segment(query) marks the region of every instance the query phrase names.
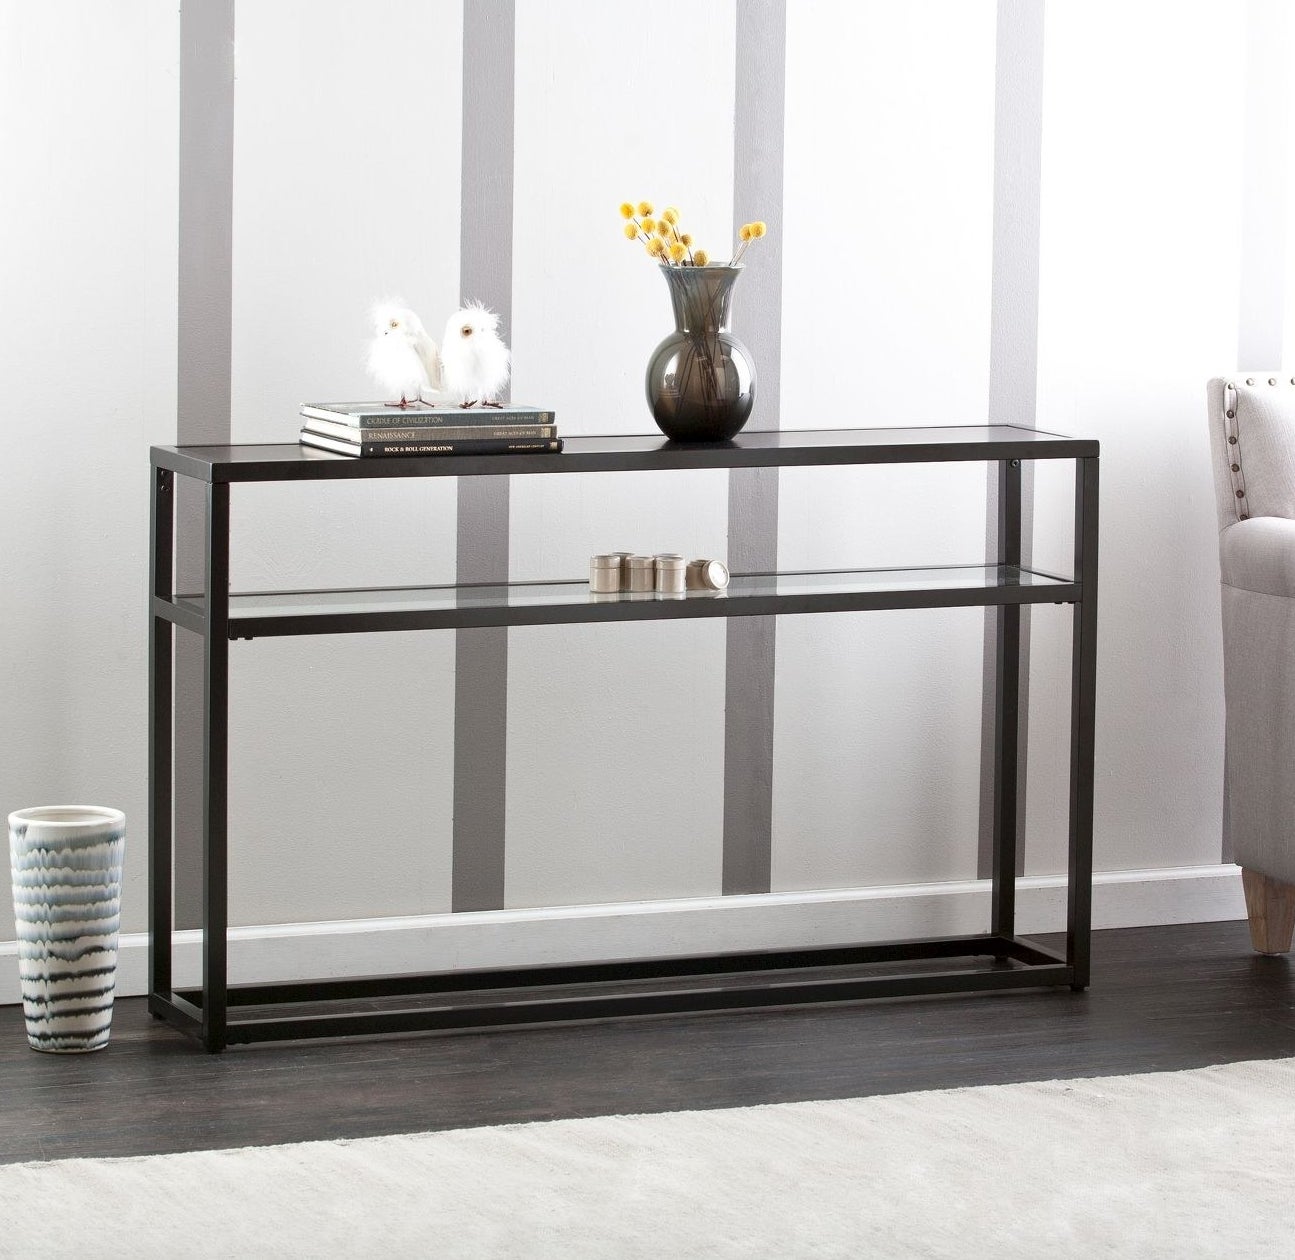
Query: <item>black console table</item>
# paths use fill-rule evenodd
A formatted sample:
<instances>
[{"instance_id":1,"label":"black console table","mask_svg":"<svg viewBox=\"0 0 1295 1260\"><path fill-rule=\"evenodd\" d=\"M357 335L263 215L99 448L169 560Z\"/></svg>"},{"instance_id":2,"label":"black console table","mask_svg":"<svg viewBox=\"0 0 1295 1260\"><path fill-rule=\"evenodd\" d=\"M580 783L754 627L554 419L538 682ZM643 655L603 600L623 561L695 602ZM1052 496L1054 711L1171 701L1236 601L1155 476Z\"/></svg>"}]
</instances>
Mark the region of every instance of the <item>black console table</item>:
<instances>
[{"instance_id":1,"label":"black console table","mask_svg":"<svg viewBox=\"0 0 1295 1260\"><path fill-rule=\"evenodd\" d=\"M233 1043L491 1026L976 990L1065 985L1079 991L1089 983L1097 570L1098 442L1011 426L742 433L733 443L677 447L656 436L570 438L562 454L356 459L290 445L152 448L152 612L150 645L149 1010L216 1052ZM982 605L996 608L997 671L992 901L989 933L858 945L567 965L230 986L227 975L227 861L228 677L230 640L272 636ZM591 595L583 582L230 594L229 585L230 486L236 483L951 461L997 462L1000 483L997 563L920 569L736 575L725 595L692 591L684 600ZM1017 935L1014 924L1021 604L1073 604L1067 936L1063 954ZM202 637L205 669L202 766L203 942L201 989L176 989L172 980L173 653L176 628ZM1021 568L1021 463L1041 458L1076 461L1074 573L1058 576ZM205 484L205 580L201 592L174 591L175 477Z\"/></svg>"}]
</instances>

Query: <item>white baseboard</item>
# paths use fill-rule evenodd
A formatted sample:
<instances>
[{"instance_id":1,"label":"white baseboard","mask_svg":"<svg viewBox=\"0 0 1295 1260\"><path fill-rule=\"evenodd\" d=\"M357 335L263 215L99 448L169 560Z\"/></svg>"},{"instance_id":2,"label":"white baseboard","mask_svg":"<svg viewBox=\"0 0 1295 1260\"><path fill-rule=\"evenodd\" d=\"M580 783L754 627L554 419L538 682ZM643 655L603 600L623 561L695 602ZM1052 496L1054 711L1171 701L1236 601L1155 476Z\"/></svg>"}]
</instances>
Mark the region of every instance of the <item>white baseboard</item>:
<instances>
[{"instance_id":1,"label":"white baseboard","mask_svg":"<svg viewBox=\"0 0 1295 1260\"><path fill-rule=\"evenodd\" d=\"M294 979L477 968L841 944L933 935L954 935L987 931L990 897L987 880L842 891L836 890L282 925L235 927L228 932L231 982L274 982ZM1093 924L1096 929L1243 919L1245 915L1239 868L1225 865L1099 873L1094 876ZM1032 934L1064 930L1066 890L1063 876L1021 878L1017 885L1017 931ZM129 997L147 992L145 933L127 933L120 940L118 994ZM198 985L201 967L199 932L177 932L174 949L175 983L182 987ZM15 942L0 942L0 959L14 958L14 964L0 964L0 1004L19 1002Z\"/></svg>"}]
</instances>

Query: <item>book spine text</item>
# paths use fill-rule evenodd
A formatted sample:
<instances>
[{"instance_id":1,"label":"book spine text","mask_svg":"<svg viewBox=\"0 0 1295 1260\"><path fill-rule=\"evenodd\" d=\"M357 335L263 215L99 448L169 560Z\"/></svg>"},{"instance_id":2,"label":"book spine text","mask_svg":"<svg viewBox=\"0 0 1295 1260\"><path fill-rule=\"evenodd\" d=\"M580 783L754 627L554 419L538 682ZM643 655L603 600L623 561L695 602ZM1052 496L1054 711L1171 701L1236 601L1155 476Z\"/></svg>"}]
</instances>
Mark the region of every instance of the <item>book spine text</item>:
<instances>
[{"instance_id":1,"label":"book spine text","mask_svg":"<svg viewBox=\"0 0 1295 1260\"><path fill-rule=\"evenodd\" d=\"M460 439L445 441L427 440L423 441L363 442L360 446L360 454L365 457L378 457L398 455L430 455L434 454L485 455L531 452L560 452L563 446L562 439L541 440L500 439L496 440Z\"/></svg>"},{"instance_id":2,"label":"book spine text","mask_svg":"<svg viewBox=\"0 0 1295 1260\"><path fill-rule=\"evenodd\" d=\"M311 418L304 427L314 432L351 442L379 441L427 441L516 439L536 441L557 437L556 425L503 425L472 427L462 426L429 429L425 427L356 427Z\"/></svg>"},{"instance_id":3,"label":"book spine text","mask_svg":"<svg viewBox=\"0 0 1295 1260\"><path fill-rule=\"evenodd\" d=\"M555 412L536 410L530 411L487 408L469 410L451 409L436 411L403 412L395 407L388 411L352 412L337 411L311 405L302 405L299 413L307 419L328 421L356 428L370 427L399 428L455 427L486 428L520 425L554 425Z\"/></svg>"}]
</instances>

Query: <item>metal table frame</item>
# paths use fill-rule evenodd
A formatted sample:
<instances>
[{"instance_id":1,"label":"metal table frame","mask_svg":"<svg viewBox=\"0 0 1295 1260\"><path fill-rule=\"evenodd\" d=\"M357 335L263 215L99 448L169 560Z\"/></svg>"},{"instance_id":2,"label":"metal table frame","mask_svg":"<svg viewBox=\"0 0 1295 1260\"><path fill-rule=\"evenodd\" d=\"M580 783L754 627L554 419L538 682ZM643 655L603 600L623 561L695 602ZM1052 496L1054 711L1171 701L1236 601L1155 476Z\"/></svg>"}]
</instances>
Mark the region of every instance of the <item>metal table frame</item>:
<instances>
[{"instance_id":1,"label":"metal table frame","mask_svg":"<svg viewBox=\"0 0 1295 1260\"><path fill-rule=\"evenodd\" d=\"M1012 426L743 433L732 443L687 447L650 437L574 438L562 454L354 459L294 446L158 447L152 448L151 548L149 912L149 1010L216 1053L233 1043L544 1023L609 1017L1056 985L1082 990L1089 984L1098 528L1098 443ZM996 675L992 901L989 933L839 947L733 953L585 964L232 986L228 983L228 693L230 640L272 634L341 633L437 628L953 606L996 607ZM861 582L857 590L765 595L718 600L570 602L516 607L463 587L462 606L446 606L445 587L435 607L259 619L241 614L229 590L230 486L249 482L984 460L999 468L997 586L896 589ZM1021 604L1073 604L1067 930L1064 954L1015 934ZM204 647L202 783L202 984L197 990L173 985L173 660L176 628L201 636ZM1074 574L1038 587L1010 579L1021 574L1021 462L1028 459L1073 459L1075 466ZM177 595L174 583L176 476L205 484L205 570L202 594ZM992 958L992 967L925 967L860 974L869 964Z\"/></svg>"}]
</instances>

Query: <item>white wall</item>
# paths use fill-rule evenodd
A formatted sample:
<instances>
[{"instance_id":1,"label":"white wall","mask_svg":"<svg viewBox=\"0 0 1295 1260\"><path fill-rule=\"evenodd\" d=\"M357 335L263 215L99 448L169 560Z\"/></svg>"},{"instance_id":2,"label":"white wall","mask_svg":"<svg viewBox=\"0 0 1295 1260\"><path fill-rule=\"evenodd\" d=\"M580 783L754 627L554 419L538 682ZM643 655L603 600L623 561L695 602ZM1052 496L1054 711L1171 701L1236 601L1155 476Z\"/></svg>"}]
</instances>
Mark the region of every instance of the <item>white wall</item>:
<instances>
[{"instance_id":1,"label":"white wall","mask_svg":"<svg viewBox=\"0 0 1295 1260\"><path fill-rule=\"evenodd\" d=\"M1221 700L1214 529L1202 399L1205 378L1236 365L1244 189L1224 173L1243 143L1244 6L1050 2L1046 14L1038 423L1102 439L1104 486L1096 859L1101 871L1212 865L1220 856ZM8 719L0 736L0 800L5 809L74 798L124 806L132 820L125 926L144 927L146 445L174 440L177 17L171 6L141 3L0 6L0 149L5 265L2 347L14 437L1 467L6 518L1 624ZM979 422L988 405L996 6L993 2L788 4L782 425ZM458 298L461 5L452 0L320 5L280 0L238 6L232 436L236 442L292 440L301 399L368 393L361 365L367 303L394 290L437 322ZM619 233L616 203L638 195L677 202L719 253L732 223L734 1L632 8L593 0L518 0L513 335L516 397L556 407L566 433L644 431L640 370L669 321L664 286ZM235 644L231 744L235 921L250 923L437 911L447 907L453 740L453 637L434 633ZM508 901L512 907L717 891L723 766L723 631L700 624L518 631L509 636ZM979 765L980 614L787 617L778 633L773 886L784 890L966 879L973 873ZM235 587L452 580L456 489L450 482L239 490L235 494ZM976 560L984 544L984 474L977 469L786 471L781 478L782 567ZM726 553L726 481L720 474L512 479L510 561L514 578L572 575L601 546ZM1049 607L1033 614L1029 872L1063 870L1069 617ZM1068 546L1069 469L1038 476L1040 563ZM418 57L419 75L392 72L392 58ZM622 802L613 814L595 804L610 783Z\"/></svg>"},{"instance_id":2,"label":"white wall","mask_svg":"<svg viewBox=\"0 0 1295 1260\"><path fill-rule=\"evenodd\" d=\"M515 398L555 407L565 434L635 433L645 429L642 368L671 325L667 290L654 264L621 235L617 206L625 199L677 205L696 238L722 249L731 225L733 176L734 0L701 6L682 0L652 6L651 20L633 23L634 56L625 58L626 12L621 6L565 0L517 6L514 289ZM716 622L536 628L510 631L506 900L512 906L719 893L721 852L724 672L724 628ZM513 478L510 493L510 567L513 580L581 576L595 551L726 555L727 479L722 471Z\"/></svg>"},{"instance_id":3,"label":"white wall","mask_svg":"<svg viewBox=\"0 0 1295 1260\"><path fill-rule=\"evenodd\" d=\"M177 14L166 6L141 2L109 6L85 0L53 6L0 3L0 375L5 391L5 454L0 460L1 548L0 653L4 717L0 742L0 811L47 803L99 803L124 808L135 830L127 864L125 897L133 924L144 923L145 865L142 826L146 811L149 444L174 441L176 368ZM0 937L12 937L7 909L0 921ZM7 864L0 901L9 902Z\"/></svg>"},{"instance_id":4,"label":"white wall","mask_svg":"<svg viewBox=\"0 0 1295 1260\"><path fill-rule=\"evenodd\" d=\"M335 7L325 22L309 0L238 5L235 131L232 439L236 442L295 442L302 400L366 398L371 388L362 364L373 300L396 295L418 310L448 312L457 304L462 9L455 1ZM234 644L231 653L231 919L245 924L449 909L454 643L446 633L396 636L340 636ZM234 488L231 583L236 590L453 582L456 488L452 480ZM393 73L392 58L417 65L417 74ZM374 861L377 845L392 857Z\"/></svg>"},{"instance_id":5,"label":"white wall","mask_svg":"<svg viewBox=\"0 0 1295 1260\"><path fill-rule=\"evenodd\" d=\"M1202 406L1204 378L1236 367L1241 213L1240 186L1225 176L1241 147L1244 7L1223 1L1185 6L1180 21L1166 22L1160 6L1111 3L1050 6L1045 76L1039 375L1041 425L1094 435L1103 443L1095 858L1103 868L1209 863L1220 855L1223 714L1214 499ZM1057 642L1038 634L1033 676L1038 738L1059 726L1064 689L1056 687ZM1031 870L1058 870L1064 865L1065 830L1056 824L1031 841ZM1033 799L1041 804L1064 789L1056 774L1037 779Z\"/></svg>"},{"instance_id":6,"label":"white wall","mask_svg":"<svg viewBox=\"0 0 1295 1260\"><path fill-rule=\"evenodd\" d=\"M995 6L951 2L925 5L789 6L787 39L786 222L783 328L783 427L792 428L978 423L985 417L988 397L993 152ZM773 887L803 889L975 877L979 784L981 611L975 611L781 618L776 662ZM983 556L986 479L983 465L787 470L781 473L779 567L788 570L975 562ZM813 137L830 138L831 162Z\"/></svg>"}]
</instances>

